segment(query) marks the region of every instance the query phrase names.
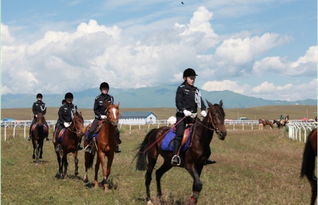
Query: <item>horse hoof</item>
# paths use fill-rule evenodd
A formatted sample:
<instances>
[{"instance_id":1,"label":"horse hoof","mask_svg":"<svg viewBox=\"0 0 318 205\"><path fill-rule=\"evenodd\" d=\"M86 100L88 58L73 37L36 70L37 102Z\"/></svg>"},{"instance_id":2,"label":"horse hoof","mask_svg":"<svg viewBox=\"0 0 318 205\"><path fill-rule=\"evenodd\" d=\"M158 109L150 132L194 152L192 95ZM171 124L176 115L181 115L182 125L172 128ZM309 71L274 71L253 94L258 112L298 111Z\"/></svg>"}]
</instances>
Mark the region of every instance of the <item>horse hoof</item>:
<instances>
[{"instance_id":1,"label":"horse hoof","mask_svg":"<svg viewBox=\"0 0 318 205\"><path fill-rule=\"evenodd\" d=\"M77 175L80 173L76 172L74 174L75 176L79 176Z\"/></svg>"},{"instance_id":2,"label":"horse hoof","mask_svg":"<svg viewBox=\"0 0 318 205\"><path fill-rule=\"evenodd\" d=\"M84 178L83 181L84 183L88 183L89 182L88 178Z\"/></svg>"},{"instance_id":3,"label":"horse hoof","mask_svg":"<svg viewBox=\"0 0 318 205\"><path fill-rule=\"evenodd\" d=\"M150 200L148 200L147 203L147 205L153 205L152 201Z\"/></svg>"}]
</instances>

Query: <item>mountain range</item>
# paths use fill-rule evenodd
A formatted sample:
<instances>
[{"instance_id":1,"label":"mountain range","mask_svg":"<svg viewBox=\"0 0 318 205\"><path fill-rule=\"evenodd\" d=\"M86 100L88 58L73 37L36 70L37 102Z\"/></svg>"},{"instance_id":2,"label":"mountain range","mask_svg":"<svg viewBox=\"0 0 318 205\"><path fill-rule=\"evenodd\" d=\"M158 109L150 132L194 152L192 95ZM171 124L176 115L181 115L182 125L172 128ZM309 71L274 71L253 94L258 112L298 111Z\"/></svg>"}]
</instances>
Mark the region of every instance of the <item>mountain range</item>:
<instances>
[{"instance_id":1,"label":"mountain range","mask_svg":"<svg viewBox=\"0 0 318 205\"><path fill-rule=\"evenodd\" d=\"M175 107L175 94L177 86L175 85L166 85L168 86L157 87L135 88L126 89L112 88L111 87L110 94L114 96L116 103L120 102L121 107L137 108L154 107ZM247 96L226 90L224 91L209 91L201 90L202 97L213 103L218 103L222 98L225 108L243 108L270 105L294 105L298 104L305 105L317 105L317 99L307 99L295 101L273 100L269 100L255 97ZM27 94L5 94L1 96L1 108L16 108L31 107L33 102L35 101L35 95ZM96 88L89 89L77 92L73 92L74 96L74 103L81 108L92 108L93 106L95 97L99 94L99 90ZM43 101L47 104L48 107L59 107L64 96L63 94L47 94L43 93L44 97Z\"/></svg>"}]
</instances>

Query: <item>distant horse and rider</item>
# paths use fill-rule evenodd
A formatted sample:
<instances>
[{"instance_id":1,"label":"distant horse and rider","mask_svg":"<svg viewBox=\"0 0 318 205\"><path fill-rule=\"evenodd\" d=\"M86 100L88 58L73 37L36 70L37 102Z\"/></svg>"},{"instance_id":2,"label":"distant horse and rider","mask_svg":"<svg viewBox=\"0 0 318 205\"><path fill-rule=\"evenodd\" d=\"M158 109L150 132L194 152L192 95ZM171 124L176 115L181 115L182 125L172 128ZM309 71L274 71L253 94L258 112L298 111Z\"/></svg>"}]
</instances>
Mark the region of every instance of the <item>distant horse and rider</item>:
<instances>
[{"instance_id":1,"label":"distant horse and rider","mask_svg":"<svg viewBox=\"0 0 318 205\"><path fill-rule=\"evenodd\" d=\"M45 104L42 100L44 96L40 93L39 92L36 96L37 101L33 103L32 110L34 116L32 122L30 126L29 136L29 140L31 140L32 138L33 152L32 157L37 163L39 159L42 159L43 151L43 142L45 137L48 141L49 129L49 128L45 119L44 116L46 113L46 108Z\"/></svg>"},{"instance_id":2,"label":"distant horse and rider","mask_svg":"<svg viewBox=\"0 0 318 205\"><path fill-rule=\"evenodd\" d=\"M74 175L77 176L78 174L78 151L82 148L78 145L80 145L82 136L84 135L84 120L80 112L78 112L77 107L72 104L73 94L69 93L66 93L65 98L65 103L60 107L59 112L59 118L56 125L56 128L54 133L53 142L57 158L58 164L59 169L56 175L57 178L61 179L66 178L67 174L68 163L67 156L71 152L74 156L74 160L75 166Z\"/></svg>"},{"instance_id":3,"label":"distant horse and rider","mask_svg":"<svg viewBox=\"0 0 318 205\"><path fill-rule=\"evenodd\" d=\"M305 145L301 170L301 177L302 177L306 176L311 186L311 205L314 205L317 197L317 178L315 175L315 171L317 152L317 128L314 128L309 134L307 138L307 141Z\"/></svg>"},{"instance_id":4,"label":"distant horse and rider","mask_svg":"<svg viewBox=\"0 0 318 205\"><path fill-rule=\"evenodd\" d=\"M286 126L287 122L288 124L289 119L289 115L285 116L287 117L282 117L282 115L281 115L279 120L271 120L263 119L259 119L259 126L263 126L261 127L263 128L267 126L269 126L271 129L274 128L275 123L278 129L279 128Z\"/></svg>"}]
</instances>

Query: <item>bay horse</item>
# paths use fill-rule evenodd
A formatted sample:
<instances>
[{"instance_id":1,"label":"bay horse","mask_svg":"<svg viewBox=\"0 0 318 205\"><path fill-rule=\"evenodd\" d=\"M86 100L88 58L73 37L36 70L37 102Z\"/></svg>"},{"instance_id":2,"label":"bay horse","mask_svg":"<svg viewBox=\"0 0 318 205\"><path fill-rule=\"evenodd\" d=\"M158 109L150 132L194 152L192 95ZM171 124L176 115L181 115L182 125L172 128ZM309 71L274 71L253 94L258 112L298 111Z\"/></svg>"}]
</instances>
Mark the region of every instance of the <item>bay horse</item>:
<instances>
[{"instance_id":1,"label":"bay horse","mask_svg":"<svg viewBox=\"0 0 318 205\"><path fill-rule=\"evenodd\" d=\"M85 171L84 182L87 183L88 181L88 172L87 174L88 169L92 167L96 151L97 151L97 158L95 166L95 170L94 183L95 188L99 187L98 178L98 173L100 164L103 172L103 179L101 183L103 186L105 192L108 192L111 187L109 177L114 156L116 144L115 141L115 136L117 127L119 119L119 104L116 105L111 103L105 102L106 106L106 119L102 121L102 123L97 136L96 137L96 144L93 145L93 152L91 153L85 152ZM89 142L85 141L84 144L85 148ZM106 167L105 156L107 157L107 169ZM86 130L89 128L87 126Z\"/></svg>"},{"instance_id":2,"label":"bay horse","mask_svg":"<svg viewBox=\"0 0 318 205\"><path fill-rule=\"evenodd\" d=\"M306 144L305 145L301 170L301 177L302 177L306 176L309 181L310 184L312 189L311 198L311 205L314 205L316 200L317 194L317 179L314 173L315 173L315 168L317 152L317 128L315 128L309 133Z\"/></svg>"},{"instance_id":3,"label":"bay horse","mask_svg":"<svg viewBox=\"0 0 318 205\"><path fill-rule=\"evenodd\" d=\"M31 129L31 135L33 147L33 151L32 158L35 159L35 160L37 163L39 159L42 159L43 149L43 144L44 138L48 136L49 130L47 126L46 125L44 116L42 113L38 113L37 115L35 125L34 123Z\"/></svg>"},{"instance_id":4,"label":"bay horse","mask_svg":"<svg viewBox=\"0 0 318 205\"><path fill-rule=\"evenodd\" d=\"M196 204L201 190L202 190L202 183L200 179L201 172L206 161L209 157L211 153L210 147L210 143L213 137L214 131L218 134L219 139L224 140L227 132L224 123L225 114L223 108L223 104L222 100L217 104L213 104L208 101L207 100L208 108L207 116L202 119L196 118L192 128L193 130L191 137L191 144L189 148L180 154L181 160L182 158L181 167L185 168L193 178L193 185L192 189L193 193L188 202L190 204ZM161 184L160 180L164 173L172 168L171 161L173 154L171 151L163 151L160 146L162 140L167 132L172 127L164 126L164 127L152 129L145 137L142 143L140 144L139 149L136 155L137 159L136 164L136 170L146 170L145 176L146 198L148 204L152 204L150 193L150 185L152 177L151 176L159 155L163 157L164 161L161 167L156 171L157 195L161 202L162 197Z\"/></svg>"},{"instance_id":5,"label":"bay horse","mask_svg":"<svg viewBox=\"0 0 318 205\"><path fill-rule=\"evenodd\" d=\"M76 111L73 115L73 118L70 126L61 130L60 133L55 133L55 138L56 136L55 142L53 142L56 154L59 167L58 171L56 175L56 178L62 179L66 177L68 164L67 156L69 153L73 153L75 166L74 175L77 176L78 174L78 156L77 158L78 150L78 145L81 141L81 139L84 134L84 120L81 113ZM62 131L64 133L59 136Z\"/></svg>"},{"instance_id":6,"label":"bay horse","mask_svg":"<svg viewBox=\"0 0 318 205\"><path fill-rule=\"evenodd\" d=\"M269 125L272 130L273 126L273 122L270 121L265 119L259 119L259 125L262 125L264 127L268 125L268 127Z\"/></svg>"}]
</instances>

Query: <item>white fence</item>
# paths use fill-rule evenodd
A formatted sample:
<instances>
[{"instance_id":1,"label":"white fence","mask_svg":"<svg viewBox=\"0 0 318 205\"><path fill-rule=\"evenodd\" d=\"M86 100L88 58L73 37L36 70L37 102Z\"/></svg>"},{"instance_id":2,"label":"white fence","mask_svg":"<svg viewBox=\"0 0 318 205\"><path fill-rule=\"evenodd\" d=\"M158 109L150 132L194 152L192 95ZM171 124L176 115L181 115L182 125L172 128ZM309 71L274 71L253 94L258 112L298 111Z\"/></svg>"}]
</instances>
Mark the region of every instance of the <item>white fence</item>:
<instances>
[{"instance_id":1,"label":"white fence","mask_svg":"<svg viewBox=\"0 0 318 205\"><path fill-rule=\"evenodd\" d=\"M306 142L308 134L309 134L312 129L317 128L317 122L311 122L295 121L291 121L287 124L288 130L288 137L293 140L297 140L299 141Z\"/></svg>"}]
</instances>

